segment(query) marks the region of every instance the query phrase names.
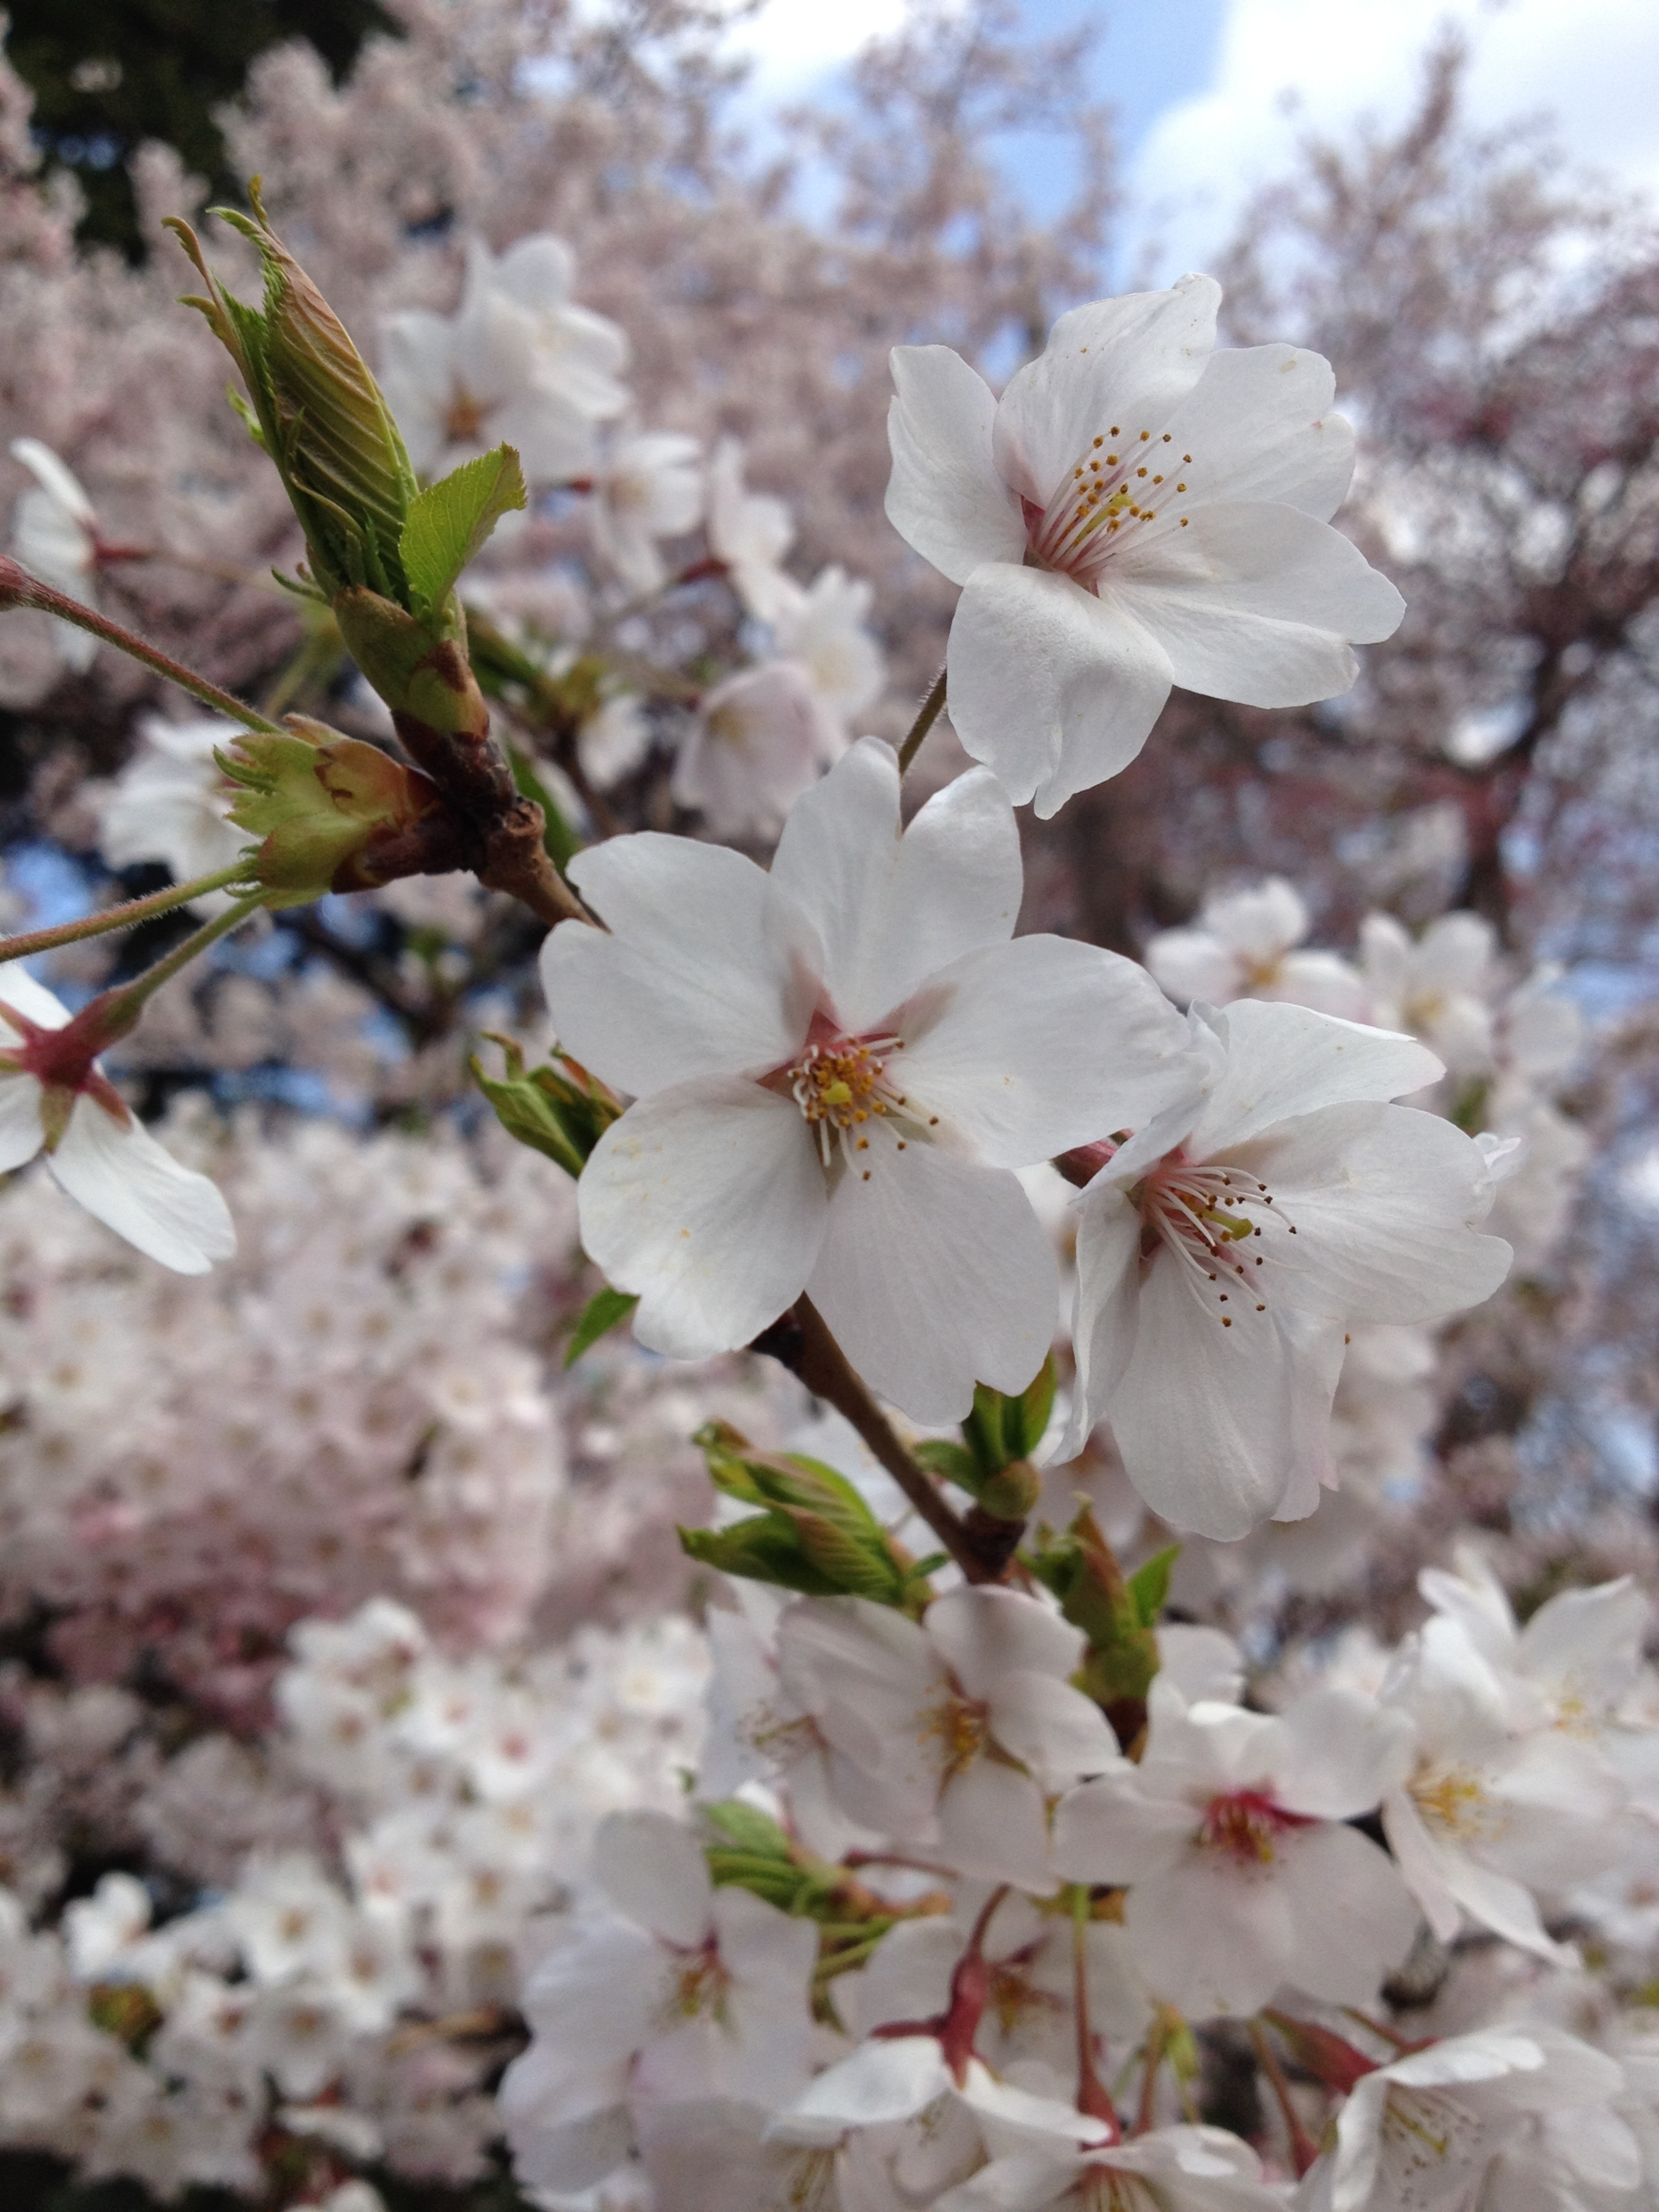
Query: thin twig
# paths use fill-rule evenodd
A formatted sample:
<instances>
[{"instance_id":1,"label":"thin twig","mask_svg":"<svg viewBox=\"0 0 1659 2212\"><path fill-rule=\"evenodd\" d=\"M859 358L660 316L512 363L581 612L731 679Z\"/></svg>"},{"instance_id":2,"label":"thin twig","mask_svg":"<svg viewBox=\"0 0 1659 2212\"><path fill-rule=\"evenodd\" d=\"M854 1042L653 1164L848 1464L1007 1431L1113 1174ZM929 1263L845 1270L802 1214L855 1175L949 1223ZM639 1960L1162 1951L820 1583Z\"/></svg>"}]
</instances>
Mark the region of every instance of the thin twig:
<instances>
[{"instance_id":1,"label":"thin twig","mask_svg":"<svg viewBox=\"0 0 1659 2212\"><path fill-rule=\"evenodd\" d=\"M899 750L898 764L901 775L908 770L927 734L945 708L946 700L946 671L942 669L918 712Z\"/></svg>"},{"instance_id":2,"label":"thin twig","mask_svg":"<svg viewBox=\"0 0 1659 2212\"><path fill-rule=\"evenodd\" d=\"M15 561L0 558L0 611L7 607L28 608L48 613L85 630L155 671L202 702L247 728L265 734L285 735L281 726L126 629L94 610L33 578Z\"/></svg>"},{"instance_id":3,"label":"thin twig","mask_svg":"<svg viewBox=\"0 0 1659 2212\"><path fill-rule=\"evenodd\" d=\"M176 884L68 922L0 940L0 963L9 962L135 925L189 904L194 898L249 878L249 863L242 863L181 885Z\"/></svg>"},{"instance_id":4,"label":"thin twig","mask_svg":"<svg viewBox=\"0 0 1659 2212\"><path fill-rule=\"evenodd\" d=\"M1285 2127L1291 2153L1298 2179L1304 2175L1317 2158L1317 2152L1291 2100L1289 2085L1266 2033L1259 2022L1252 2020L1249 2028L1249 2038L1256 2057L1271 2085Z\"/></svg>"}]
</instances>

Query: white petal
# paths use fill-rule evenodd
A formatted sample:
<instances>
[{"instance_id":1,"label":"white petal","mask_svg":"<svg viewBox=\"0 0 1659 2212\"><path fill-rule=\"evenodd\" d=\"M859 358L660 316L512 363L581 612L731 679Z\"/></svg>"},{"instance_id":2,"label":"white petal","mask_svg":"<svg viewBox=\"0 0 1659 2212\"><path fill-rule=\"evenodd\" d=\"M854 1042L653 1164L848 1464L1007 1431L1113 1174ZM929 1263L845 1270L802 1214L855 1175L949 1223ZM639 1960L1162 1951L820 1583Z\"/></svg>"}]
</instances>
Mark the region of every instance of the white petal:
<instances>
[{"instance_id":1,"label":"white petal","mask_svg":"<svg viewBox=\"0 0 1659 2212\"><path fill-rule=\"evenodd\" d=\"M0 1067L0 1174L14 1170L33 1158L45 1140L40 1110L43 1090L35 1078Z\"/></svg>"},{"instance_id":2,"label":"white petal","mask_svg":"<svg viewBox=\"0 0 1659 2212\"><path fill-rule=\"evenodd\" d=\"M605 1081L641 1096L702 1075L762 1073L787 1061L804 1036L810 1012L793 978L788 938L775 927L766 875L753 862L726 848L648 832L614 839L579 854L569 872L613 933L569 922L550 933L541 954L541 979L562 1044Z\"/></svg>"},{"instance_id":3,"label":"white petal","mask_svg":"<svg viewBox=\"0 0 1659 2212\"><path fill-rule=\"evenodd\" d=\"M722 1965L738 1981L754 1984L785 2000L798 2002L804 2021L810 1998L808 1985L817 1953L817 1931L810 1921L785 1913L745 1889L726 1885L713 1893L712 1911Z\"/></svg>"},{"instance_id":4,"label":"white petal","mask_svg":"<svg viewBox=\"0 0 1659 2212\"><path fill-rule=\"evenodd\" d=\"M599 1823L594 1838L592 1858L594 1875L617 1909L632 1922L669 1942L690 1949L702 1945L709 1931L713 1888L703 1852L693 1832L665 1814L641 1809L610 1814Z\"/></svg>"},{"instance_id":5,"label":"white petal","mask_svg":"<svg viewBox=\"0 0 1659 2212\"><path fill-rule=\"evenodd\" d=\"M687 1084L636 1102L605 1133L586 1164L577 1189L583 1247L615 1286L639 1295L635 1335L645 1346L676 1358L700 1358L745 1345L794 1302L817 1261L827 1217L823 1175L806 1125L793 1102L741 1079Z\"/></svg>"},{"instance_id":6,"label":"white petal","mask_svg":"<svg viewBox=\"0 0 1659 2212\"><path fill-rule=\"evenodd\" d=\"M1124 1921L1134 1960L1156 1996L1194 2016L1251 2014L1267 2002L1285 1974L1285 1963L1296 1948L1290 1893L1283 1881L1234 1863L1222 1853L1194 1849L1167 1869L1130 1887Z\"/></svg>"},{"instance_id":7,"label":"white petal","mask_svg":"<svg viewBox=\"0 0 1659 2212\"><path fill-rule=\"evenodd\" d=\"M1079 1207L1076 1251L1077 1282L1073 1328L1076 1378L1070 1424L1055 1456L1062 1462L1076 1455L1105 1411L1128 1365L1135 1344L1139 1323L1140 1216L1119 1187L1097 1176Z\"/></svg>"},{"instance_id":8,"label":"white petal","mask_svg":"<svg viewBox=\"0 0 1659 2212\"><path fill-rule=\"evenodd\" d=\"M1103 2140L1108 2131L1104 2123L1085 2114L1059 2099L1045 2097L996 2079L979 2060L969 2059L961 2094L965 2102L985 2116L1009 2126L1059 2136L1072 2141L1091 2144Z\"/></svg>"},{"instance_id":9,"label":"white petal","mask_svg":"<svg viewBox=\"0 0 1659 2212\"><path fill-rule=\"evenodd\" d=\"M43 442L29 436L12 440L9 449L12 456L29 471L49 495L79 523L89 525L94 521L94 511L86 490L59 456Z\"/></svg>"},{"instance_id":10,"label":"white petal","mask_svg":"<svg viewBox=\"0 0 1659 2212\"><path fill-rule=\"evenodd\" d=\"M1358 1690L1328 1686L1297 1698L1281 1715L1283 1750L1275 1763L1273 1797L1289 1811L1333 1820L1346 1820L1370 1813L1401 1781L1410 1766L1414 1736L1410 1720L1398 1707L1382 1706Z\"/></svg>"},{"instance_id":11,"label":"white petal","mask_svg":"<svg viewBox=\"0 0 1659 2212\"><path fill-rule=\"evenodd\" d=\"M1235 1540L1273 1511L1296 1470L1297 1437L1292 1368L1296 1346L1272 1309L1258 1315L1247 1291L1229 1293L1230 1328L1222 1328L1222 1307L1195 1293L1168 1251L1159 1251L1141 1282L1135 1347L1106 1413L1131 1480L1146 1501L1172 1526L1223 1540Z\"/></svg>"},{"instance_id":12,"label":"white petal","mask_svg":"<svg viewBox=\"0 0 1659 2212\"><path fill-rule=\"evenodd\" d=\"M978 1757L947 1783L939 1800L939 1850L949 1863L965 1875L991 1881L1008 1881L1033 1893L1049 1893L1055 1886L1048 1867L1048 1840L1042 1796L1036 1781L1014 1768Z\"/></svg>"},{"instance_id":13,"label":"white petal","mask_svg":"<svg viewBox=\"0 0 1659 2212\"><path fill-rule=\"evenodd\" d=\"M1334 379L1329 362L1317 354L1281 343L1241 349L1218 349L1212 355L1197 385L1164 426L1182 456L1178 474L1189 488L1184 500L1165 494L1158 513L1183 511L1217 501L1268 501L1287 505L1326 521L1346 494L1353 468L1354 435L1351 423L1333 410Z\"/></svg>"},{"instance_id":14,"label":"white petal","mask_svg":"<svg viewBox=\"0 0 1659 2212\"><path fill-rule=\"evenodd\" d=\"M836 1339L866 1382L919 1422L945 1424L967 1416L976 1380L1008 1394L1024 1390L1041 1367L1055 1332L1059 1279L1053 1249L1015 1176L957 1158L917 1140L900 1153L890 1137L878 1134L845 1174L830 1202L823 1245L806 1288Z\"/></svg>"},{"instance_id":15,"label":"white petal","mask_svg":"<svg viewBox=\"0 0 1659 2212\"><path fill-rule=\"evenodd\" d=\"M1007 797L990 775L974 772L953 781L925 805L901 837L897 762L890 748L873 738L860 739L792 810L773 861L772 881L815 927L823 948L823 975L837 1016L853 1034L866 1033L890 1017L935 971L977 947L1005 943L1012 937L1023 892L1018 835Z\"/></svg>"},{"instance_id":16,"label":"white petal","mask_svg":"<svg viewBox=\"0 0 1659 2212\"><path fill-rule=\"evenodd\" d=\"M1079 307L1056 320L1043 354L1015 374L1005 392L994 423L997 465L1010 484L1040 507L1046 506L1070 470L1090 453L1094 439L1120 428L1125 439L1134 440L1142 430L1160 431L1204 372L1212 353L1221 288L1210 277L1188 275L1170 290L1131 295Z\"/></svg>"},{"instance_id":17,"label":"white petal","mask_svg":"<svg viewBox=\"0 0 1659 2212\"><path fill-rule=\"evenodd\" d=\"M1185 1024L1136 963L1077 940L1035 934L969 953L938 974L904 1014L902 1073L906 1094L995 1166L1022 1167L1147 1120L1170 1103L1188 1082L1194 1065Z\"/></svg>"},{"instance_id":18,"label":"white petal","mask_svg":"<svg viewBox=\"0 0 1659 2212\"><path fill-rule=\"evenodd\" d=\"M89 1095L77 1097L65 1131L48 1161L58 1184L89 1212L151 1259L180 1273L198 1274L235 1254L235 1231L225 1200L214 1182L178 1164L132 1115L123 1126Z\"/></svg>"},{"instance_id":19,"label":"white petal","mask_svg":"<svg viewBox=\"0 0 1659 2212\"><path fill-rule=\"evenodd\" d=\"M658 1941L608 1912L590 1911L577 1925L568 1922L529 1975L524 1991L524 2008L538 2034L562 2058L562 2073L572 2084L629 2056L646 2037L668 1964ZM570 2049L569 2024L580 2019L584 2029L580 2047Z\"/></svg>"},{"instance_id":20,"label":"white petal","mask_svg":"<svg viewBox=\"0 0 1659 2212\"><path fill-rule=\"evenodd\" d=\"M1384 1103L1435 1082L1444 1070L1433 1054L1410 1037L1363 1026L1297 1006L1249 1000L1237 1002L1209 1022L1227 1046L1224 1067L1193 1129L1188 1151L1198 1159L1242 1143L1284 1121L1334 1104L1362 1101Z\"/></svg>"},{"instance_id":21,"label":"white petal","mask_svg":"<svg viewBox=\"0 0 1659 2212\"><path fill-rule=\"evenodd\" d=\"M925 1632L970 1696L981 1698L994 1695L999 1680L1011 1670L1032 1670L1065 1680L1080 1663L1084 1644L1083 1634L1037 1599L1008 1589L960 1588L935 1599L925 1615Z\"/></svg>"},{"instance_id":22,"label":"white petal","mask_svg":"<svg viewBox=\"0 0 1659 2212\"><path fill-rule=\"evenodd\" d=\"M1352 1826L1322 1822L1310 1829L1285 1836L1277 1847L1276 1870L1289 1900L1293 1942L1282 1963L1282 1976L1322 2002L1364 2006L1372 2002L1382 1978L1403 1961L1418 1933L1420 1915L1392 1860L1376 1844Z\"/></svg>"},{"instance_id":23,"label":"white petal","mask_svg":"<svg viewBox=\"0 0 1659 2212\"><path fill-rule=\"evenodd\" d=\"M947 699L952 724L969 754L994 769L1017 805L1036 798L1038 815L1048 819L1071 795L1118 774L1139 752L1164 705L1175 677L1170 658L1152 632L1122 605L1097 598L1065 576L1000 562L983 565L969 580L953 618L947 651Z\"/></svg>"},{"instance_id":24,"label":"white petal","mask_svg":"<svg viewBox=\"0 0 1659 2212\"><path fill-rule=\"evenodd\" d=\"M1117 1740L1098 1705L1068 1683L1035 1671L1015 1671L1006 1674L989 1693L992 1729L999 1744L1027 1767L1048 1793L1058 1792L1087 1776L1097 1776L1118 1765Z\"/></svg>"},{"instance_id":25,"label":"white petal","mask_svg":"<svg viewBox=\"0 0 1659 2212\"><path fill-rule=\"evenodd\" d=\"M886 2039L865 2045L817 2077L775 2120L766 2132L775 2140L823 2140L823 2131L878 2124L907 2118L921 2111L953 2086L938 2040L930 2035Z\"/></svg>"},{"instance_id":26,"label":"white petal","mask_svg":"<svg viewBox=\"0 0 1659 2212\"><path fill-rule=\"evenodd\" d=\"M1401 1789L1390 1794L1381 1808L1384 1833L1404 1881L1423 1911L1435 1936L1445 1943L1457 1934L1462 1917L1450 1881L1451 1856L1431 1834L1408 1792Z\"/></svg>"},{"instance_id":27,"label":"white petal","mask_svg":"<svg viewBox=\"0 0 1659 2212\"><path fill-rule=\"evenodd\" d=\"M1151 1795L1139 1785L1135 1772L1118 1771L1085 1783L1063 1796L1055 1811L1053 1832L1053 1866L1064 1880L1091 1883L1137 1883L1170 1866L1185 1851L1197 1827L1198 1814L1184 1802Z\"/></svg>"},{"instance_id":28,"label":"white petal","mask_svg":"<svg viewBox=\"0 0 1659 2212\"><path fill-rule=\"evenodd\" d=\"M10 1042L16 1034L5 1021L5 1010L9 1006L37 1026L53 1030L67 1025L71 1017L69 1011L50 989L37 981L21 959L0 963L0 1039Z\"/></svg>"},{"instance_id":29,"label":"white petal","mask_svg":"<svg viewBox=\"0 0 1659 2212\"><path fill-rule=\"evenodd\" d=\"M890 408L888 428L893 465L885 501L887 517L906 541L952 581L962 583L985 560L1020 561L1026 536L1018 501L998 475L992 458L992 428L997 404L988 385L967 362L946 346L896 347L890 356L896 395Z\"/></svg>"},{"instance_id":30,"label":"white petal","mask_svg":"<svg viewBox=\"0 0 1659 2212\"><path fill-rule=\"evenodd\" d=\"M1405 1323L1432 1320L1483 1301L1498 1287L1510 1270L1510 1247L1474 1229L1491 1202L1480 1152L1474 1142L1439 1116L1399 1105L1329 1106L1248 1144L1228 1148L1225 1157L1262 1179L1275 1199L1265 1240L1264 1297L1285 1299L1304 1312L1333 1320Z\"/></svg>"},{"instance_id":31,"label":"white petal","mask_svg":"<svg viewBox=\"0 0 1659 2212\"><path fill-rule=\"evenodd\" d=\"M1348 645L1386 638L1397 628L1405 607L1400 594L1347 538L1328 526L1286 506L1242 503L1195 510L1185 529L1176 526L1129 544L1114 557L1102 580L1102 597L1119 605L1156 638L1168 657L1175 682L1199 693L1266 708L1306 703L1347 690L1358 666Z\"/></svg>"}]
</instances>

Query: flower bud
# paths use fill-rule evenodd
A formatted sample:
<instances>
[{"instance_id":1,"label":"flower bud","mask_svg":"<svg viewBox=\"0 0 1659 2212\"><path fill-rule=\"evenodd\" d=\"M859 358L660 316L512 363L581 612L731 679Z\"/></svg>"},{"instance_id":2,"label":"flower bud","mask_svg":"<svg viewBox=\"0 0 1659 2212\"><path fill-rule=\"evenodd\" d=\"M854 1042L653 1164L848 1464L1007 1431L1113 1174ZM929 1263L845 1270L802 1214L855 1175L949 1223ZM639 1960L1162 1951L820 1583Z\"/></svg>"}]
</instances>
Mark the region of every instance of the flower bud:
<instances>
[{"instance_id":1,"label":"flower bud","mask_svg":"<svg viewBox=\"0 0 1659 2212\"><path fill-rule=\"evenodd\" d=\"M468 865L467 832L456 823L431 779L367 743L339 735L323 725L296 715L287 718L287 735L245 734L232 750L216 755L222 769L241 789L229 819L261 842L252 873L276 893L272 906L307 902L327 890L346 891L373 887L398 875L441 871Z\"/></svg>"},{"instance_id":2,"label":"flower bud","mask_svg":"<svg viewBox=\"0 0 1659 2212\"><path fill-rule=\"evenodd\" d=\"M623 1110L620 1100L574 1060L557 1053L550 1063L526 1071L522 1048L510 1037L493 1032L483 1033L503 1048L507 1068L505 1079L487 1077L476 1055L471 1063L472 1075L510 1137L556 1160L572 1176L579 1176L596 1143Z\"/></svg>"},{"instance_id":3,"label":"flower bud","mask_svg":"<svg viewBox=\"0 0 1659 2212\"><path fill-rule=\"evenodd\" d=\"M377 384L337 315L266 222L256 182L251 191L254 216L228 209L214 210L252 242L260 256L264 278L264 306L258 310L234 298L210 272L193 231L178 218L169 222L209 289L185 301L201 311L240 370L252 404L240 410L279 471L305 535L313 580L328 599L349 585L366 586L401 602L408 598L400 548L404 523L418 488L401 438Z\"/></svg>"}]
</instances>

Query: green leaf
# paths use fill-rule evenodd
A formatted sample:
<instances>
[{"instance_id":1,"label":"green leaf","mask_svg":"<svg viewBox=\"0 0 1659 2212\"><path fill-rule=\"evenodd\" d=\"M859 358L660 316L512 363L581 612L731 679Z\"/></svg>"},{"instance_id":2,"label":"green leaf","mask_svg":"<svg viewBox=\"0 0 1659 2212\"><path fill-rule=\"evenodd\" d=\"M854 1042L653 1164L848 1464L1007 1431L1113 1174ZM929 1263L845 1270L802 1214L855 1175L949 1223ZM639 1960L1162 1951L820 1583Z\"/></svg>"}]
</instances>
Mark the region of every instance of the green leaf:
<instances>
[{"instance_id":1,"label":"green leaf","mask_svg":"<svg viewBox=\"0 0 1659 2212\"><path fill-rule=\"evenodd\" d=\"M793 1863L791 1843L782 1828L765 1813L738 1798L705 1804L702 1811L734 1850L749 1856Z\"/></svg>"},{"instance_id":2,"label":"green leaf","mask_svg":"<svg viewBox=\"0 0 1659 2212\"><path fill-rule=\"evenodd\" d=\"M447 597L461 572L477 554L503 513L526 507L526 490L518 453L505 445L462 465L437 483L419 492L410 503L398 548L416 614L428 618Z\"/></svg>"},{"instance_id":3,"label":"green leaf","mask_svg":"<svg viewBox=\"0 0 1659 2212\"><path fill-rule=\"evenodd\" d=\"M621 1113L620 1103L574 1062L556 1055L554 1060L526 1072L522 1049L513 1038L494 1031L482 1033L502 1048L507 1066L505 1079L487 1075L476 1054L469 1061L471 1074L504 1127L513 1138L554 1159L573 1176L579 1176L599 1139Z\"/></svg>"},{"instance_id":4,"label":"green leaf","mask_svg":"<svg viewBox=\"0 0 1659 2212\"><path fill-rule=\"evenodd\" d=\"M823 1515L796 1508L787 1510L787 1517L796 1530L804 1556L841 1591L879 1603L899 1604L902 1595L902 1577L880 1541L863 1541Z\"/></svg>"},{"instance_id":5,"label":"green leaf","mask_svg":"<svg viewBox=\"0 0 1659 2212\"><path fill-rule=\"evenodd\" d=\"M621 1292L608 1285L602 1287L586 1304L576 1323L563 1358L562 1366L568 1370L587 1349L631 1314L638 1301L637 1295Z\"/></svg>"},{"instance_id":6,"label":"green leaf","mask_svg":"<svg viewBox=\"0 0 1659 2212\"><path fill-rule=\"evenodd\" d=\"M541 808L544 818L544 847L561 873L567 870L571 860L583 849L581 841L565 820L562 812L534 769L528 757L516 746L508 745L506 749L515 786L520 793Z\"/></svg>"},{"instance_id":7,"label":"green leaf","mask_svg":"<svg viewBox=\"0 0 1659 2212\"><path fill-rule=\"evenodd\" d=\"M978 1461L966 1446L945 1439L925 1439L912 1446L912 1455L929 1472L976 1497L983 1478Z\"/></svg>"},{"instance_id":8,"label":"green leaf","mask_svg":"<svg viewBox=\"0 0 1659 2212\"><path fill-rule=\"evenodd\" d=\"M802 1551L798 1533L783 1516L768 1513L720 1529L678 1529L680 1545L688 1556L722 1572L767 1583L810 1595L842 1595L841 1586L811 1565Z\"/></svg>"},{"instance_id":9,"label":"green leaf","mask_svg":"<svg viewBox=\"0 0 1659 2212\"><path fill-rule=\"evenodd\" d=\"M1128 1577L1127 1585L1135 1604L1142 1627L1154 1629L1165 1603L1172 1570L1182 1547L1177 1544L1169 1547L1146 1561Z\"/></svg>"}]
</instances>

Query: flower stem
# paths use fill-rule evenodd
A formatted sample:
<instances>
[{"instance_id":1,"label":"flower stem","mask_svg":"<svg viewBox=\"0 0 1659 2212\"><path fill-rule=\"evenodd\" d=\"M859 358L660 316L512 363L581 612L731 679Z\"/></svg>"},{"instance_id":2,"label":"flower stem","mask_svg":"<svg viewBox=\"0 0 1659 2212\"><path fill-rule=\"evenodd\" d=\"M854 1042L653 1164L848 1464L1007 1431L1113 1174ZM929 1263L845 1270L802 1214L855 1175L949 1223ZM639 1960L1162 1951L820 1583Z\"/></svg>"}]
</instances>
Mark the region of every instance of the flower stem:
<instances>
[{"instance_id":1,"label":"flower stem","mask_svg":"<svg viewBox=\"0 0 1659 2212\"><path fill-rule=\"evenodd\" d=\"M1255 2052L1271 2085L1285 2125L1291 2156L1298 2179L1306 2173L1319 2155L1291 2100L1289 2085L1269 2040L1259 2021L1252 2021L1248 2032Z\"/></svg>"},{"instance_id":2,"label":"flower stem","mask_svg":"<svg viewBox=\"0 0 1659 2212\"><path fill-rule=\"evenodd\" d=\"M1076 2101L1079 2110L1102 2121L1111 2130L1106 2140L1113 2143L1122 2141L1122 2126L1109 2089L1100 2078L1096 2062L1095 2040L1091 2021L1088 1995L1086 1932L1090 1919L1091 1899L1087 1885L1077 1884L1069 1887L1073 1930L1073 1996L1079 2081Z\"/></svg>"},{"instance_id":3,"label":"flower stem","mask_svg":"<svg viewBox=\"0 0 1659 2212\"><path fill-rule=\"evenodd\" d=\"M248 864L240 860L233 866L183 884L171 884L158 891L82 916L76 920L0 941L0 963L131 927L188 904L196 898L248 878Z\"/></svg>"},{"instance_id":4,"label":"flower stem","mask_svg":"<svg viewBox=\"0 0 1659 2212\"><path fill-rule=\"evenodd\" d=\"M264 904L268 893L262 888L240 900L228 910L199 927L154 965L131 981L105 992L94 1004L99 1006L100 1024L110 1039L127 1034L136 1024L145 1003L162 984L237 927Z\"/></svg>"},{"instance_id":5,"label":"flower stem","mask_svg":"<svg viewBox=\"0 0 1659 2212\"><path fill-rule=\"evenodd\" d=\"M148 666L204 704L247 728L266 734L284 735L280 726L111 619L32 577L14 561L0 558L0 611L11 607L29 608L49 613L87 631Z\"/></svg>"},{"instance_id":6,"label":"flower stem","mask_svg":"<svg viewBox=\"0 0 1659 2212\"><path fill-rule=\"evenodd\" d=\"M946 1502L930 1476L913 1458L836 1342L814 1304L804 1295L781 1322L757 1340L754 1348L769 1352L798 1375L808 1389L843 1414L972 1583L994 1583L1002 1579L1003 1562L992 1565L981 1553L968 1527Z\"/></svg>"},{"instance_id":7,"label":"flower stem","mask_svg":"<svg viewBox=\"0 0 1659 2212\"><path fill-rule=\"evenodd\" d=\"M946 671L942 669L920 708L899 750L898 765L901 775L908 770L928 732L945 708L946 698Z\"/></svg>"}]
</instances>

